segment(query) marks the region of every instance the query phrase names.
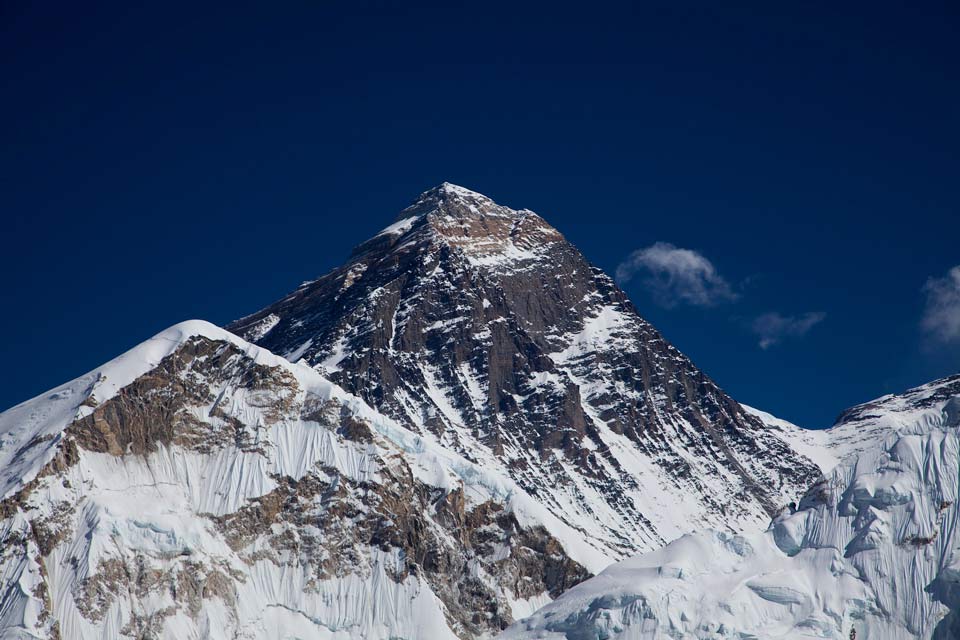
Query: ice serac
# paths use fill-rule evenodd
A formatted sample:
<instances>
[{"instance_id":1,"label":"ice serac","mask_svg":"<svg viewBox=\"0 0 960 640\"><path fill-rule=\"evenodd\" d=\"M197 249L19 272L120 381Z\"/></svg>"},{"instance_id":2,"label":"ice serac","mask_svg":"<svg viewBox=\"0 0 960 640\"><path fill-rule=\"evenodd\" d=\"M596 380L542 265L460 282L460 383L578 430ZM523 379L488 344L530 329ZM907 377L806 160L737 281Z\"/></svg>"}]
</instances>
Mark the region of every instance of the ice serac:
<instances>
[{"instance_id":1,"label":"ice serac","mask_svg":"<svg viewBox=\"0 0 960 640\"><path fill-rule=\"evenodd\" d=\"M638 314L631 302L609 277L589 263L561 234L533 211L509 209L478 193L446 183L422 194L393 224L355 249L348 262L259 312L230 324L229 329L287 358L307 364L415 432L513 480L610 558L617 558L654 547L705 525L736 532L761 527L820 474L816 465L789 445L782 434L736 403Z\"/></svg>"},{"instance_id":2,"label":"ice serac","mask_svg":"<svg viewBox=\"0 0 960 640\"><path fill-rule=\"evenodd\" d=\"M960 375L855 407L844 413L824 439L824 446L842 462L807 492L796 511L775 518L765 533L739 536L710 530L682 537L662 549L621 562L577 586L503 634L503 640L604 638L609 640L752 638L863 640L943 639L960 637L960 542L957 501L960 484Z\"/></svg>"},{"instance_id":3,"label":"ice serac","mask_svg":"<svg viewBox=\"0 0 960 640\"><path fill-rule=\"evenodd\" d=\"M203 639L207 640L299 638L383 640L394 638L488 638L602 567L608 561L513 483L414 434L307 367L290 362L208 323L193 321L174 326L93 372L0 414L0 639L82 640L109 638Z\"/></svg>"}]
</instances>

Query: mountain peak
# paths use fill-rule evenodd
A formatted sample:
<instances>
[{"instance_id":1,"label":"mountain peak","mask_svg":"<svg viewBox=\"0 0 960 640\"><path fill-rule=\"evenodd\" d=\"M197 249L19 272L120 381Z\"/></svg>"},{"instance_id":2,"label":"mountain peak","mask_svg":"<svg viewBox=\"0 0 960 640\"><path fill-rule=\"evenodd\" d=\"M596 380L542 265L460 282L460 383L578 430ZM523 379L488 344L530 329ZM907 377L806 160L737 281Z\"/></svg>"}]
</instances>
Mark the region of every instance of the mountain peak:
<instances>
[{"instance_id":1,"label":"mountain peak","mask_svg":"<svg viewBox=\"0 0 960 640\"><path fill-rule=\"evenodd\" d=\"M468 189L462 186L445 181L421 194L421 199L425 196L430 196L442 198L473 198L477 199L490 200L487 196L478 192Z\"/></svg>"},{"instance_id":2,"label":"mountain peak","mask_svg":"<svg viewBox=\"0 0 960 640\"><path fill-rule=\"evenodd\" d=\"M548 245L563 240L563 236L538 215L527 209L517 210L498 204L485 195L448 182L445 182L424 192L398 215L393 223L365 242L355 248L351 258L395 247L408 251L416 247L434 246L438 243L456 249L475 265L496 266L538 257Z\"/></svg>"},{"instance_id":3,"label":"mountain peak","mask_svg":"<svg viewBox=\"0 0 960 640\"><path fill-rule=\"evenodd\" d=\"M538 258L550 244L563 240L562 235L534 212L525 209L517 210L498 204L488 197L462 187L446 182L422 195L414 207L426 209L425 216L434 235L445 244L459 249L473 265L497 266L506 263L512 264Z\"/></svg>"},{"instance_id":4,"label":"mountain peak","mask_svg":"<svg viewBox=\"0 0 960 640\"><path fill-rule=\"evenodd\" d=\"M415 201L398 215L397 222L404 220L426 216L432 213L439 213L456 218L472 217L489 214L518 213L505 207L501 207L489 197L461 186L448 182L444 182L421 193Z\"/></svg>"}]
</instances>

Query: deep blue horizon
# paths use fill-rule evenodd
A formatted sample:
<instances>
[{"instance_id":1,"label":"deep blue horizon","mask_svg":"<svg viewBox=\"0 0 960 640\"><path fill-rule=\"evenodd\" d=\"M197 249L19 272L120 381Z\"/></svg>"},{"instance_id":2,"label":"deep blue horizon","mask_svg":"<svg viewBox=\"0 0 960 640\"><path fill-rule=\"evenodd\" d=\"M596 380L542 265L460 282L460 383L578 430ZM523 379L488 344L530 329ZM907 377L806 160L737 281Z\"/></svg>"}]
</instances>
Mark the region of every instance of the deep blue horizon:
<instances>
[{"instance_id":1,"label":"deep blue horizon","mask_svg":"<svg viewBox=\"0 0 960 640\"><path fill-rule=\"evenodd\" d=\"M664 5L526 8L486 5L484 11L443 7L391 8L375 3L288 7L283 11L247 6L151 7L22 4L0 8L0 54L4 140L0 153L0 189L6 240L0 261L4 298L0 350L8 374L0 390L0 411L82 374L178 321L198 317L221 325L257 310L346 260L351 248L390 223L421 192L446 180L483 193L502 204L539 212L599 267L616 275L642 315L736 399L807 427L823 428L850 405L960 371L960 283L948 274L960 261L960 158L958 10L946 4L936 10L749 7L724 10Z\"/></svg>"}]
</instances>

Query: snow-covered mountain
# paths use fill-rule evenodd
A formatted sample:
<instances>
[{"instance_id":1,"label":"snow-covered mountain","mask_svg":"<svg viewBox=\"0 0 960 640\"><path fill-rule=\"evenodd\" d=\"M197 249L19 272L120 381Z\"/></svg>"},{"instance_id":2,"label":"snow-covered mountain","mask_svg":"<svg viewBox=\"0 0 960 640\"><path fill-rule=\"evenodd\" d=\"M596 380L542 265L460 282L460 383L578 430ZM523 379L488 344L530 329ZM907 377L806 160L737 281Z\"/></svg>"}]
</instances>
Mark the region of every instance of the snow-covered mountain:
<instances>
[{"instance_id":1,"label":"snow-covered mountain","mask_svg":"<svg viewBox=\"0 0 960 640\"><path fill-rule=\"evenodd\" d=\"M543 638L631 640L662 638L817 638L890 640L960 637L960 543L957 502L960 485L960 376L954 376L893 396L887 396L846 411L834 427L817 438L840 464L806 493L796 512L779 515L764 533L738 535L710 530L685 536L661 549L615 564L596 577L584 582L502 634L504 640Z\"/></svg>"},{"instance_id":2,"label":"snow-covered mountain","mask_svg":"<svg viewBox=\"0 0 960 640\"><path fill-rule=\"evenodd\" d=\"M710 526L735 532L760 528L820 474L816 465L785 442L778 427L771 428L730 398L639 315L622 291L536 213L500 206L483 195L447 183L423 193L392 225L356 248L347 263L259 312L231 324L228 329L291 360L306 363L395 420L426 438L514 481L613 559L657 547L693 529Z\"/></svg>"},{"instance_id":3,"label":"snow-covered mountain","mask_svg":"<svg viewBox=\"0 0 960 640\"><path fill-rule=\"evenodd\" d=\"M304 365L293 364L208 323L194 321L175 326L90 373L0 415L0 638L127 638L213 639L294 638L466 638L494 633L604 566L608 560L511 482L404 429Z\"/></svg>"},{"instance_id":4,"label":"snow-covered mountain","mask_svg":"<svg viewBox=\"0 0 960 640\"><path fill-rule=\"evenodd\" d=\"M704 586L691 583L650 605L632 590L668 584L647 572L638 586L630 568L656 557L682 564L688 547L692 570L707 578L721 562L750 582L772 562L787 566L843 543L851 528L908 527L856 492L837 497L828 490L890 463L869 458L879 439L931 437L955 421L955 379L851 410L829 434L810 432L733 401L641 317L620 289L537 214L505 208L467 189L445 184L422 194L394 223L356 249L346 264L224 330L199 320L176 325L84 376L0 414L0 639L210 639L311 638L351 640L490 638L524 617L508 634L622 634L668 622L704 621L741 602L744 624L775 619L786 629L801 609L821 623L819 594L791 605L814 586L742 592L730 581L731 600L682 608ZM840 621L892 611L888 594L871 600L845 583L831 603L866 602ZM920 508L952 500L945 488L920 506L913 546L937 550L949 535L932 536ZM834 553L841 569L881 580L856 563L859 557L891 575L883 559ZM723 532L690 537L582 582L622 559L707 527ZM778 515L841 459L844 468L807 495L797 515ZM896 496L909 494L915 468L900 462ZM817 586L833 575L816 561L803 568ZM748 609L743 592L781 607ZM947 505L937 526L952 521ZM833 501L854 506L833 513ZM952 443L930 453L947 456ZM759 533L777 516L772 532Z\"/></svg>"}]
</instances>

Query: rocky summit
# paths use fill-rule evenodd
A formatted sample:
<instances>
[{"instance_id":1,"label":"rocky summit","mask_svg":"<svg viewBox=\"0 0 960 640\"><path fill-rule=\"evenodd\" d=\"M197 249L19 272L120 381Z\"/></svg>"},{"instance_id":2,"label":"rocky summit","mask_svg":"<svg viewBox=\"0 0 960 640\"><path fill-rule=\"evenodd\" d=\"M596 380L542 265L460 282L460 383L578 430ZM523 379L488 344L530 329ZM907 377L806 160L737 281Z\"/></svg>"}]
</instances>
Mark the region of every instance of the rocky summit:
<instances>
[{"instance_id":1,"label":"rocky summit","mask_svg":"<svg viewBox=\"0 0 960 640\"><path fill-rule=\"evenodd\" d=\"M447 182L424 193L379 234L356 247L345 265L303 286L276 303L228 326L229 330L291 360L307 364L411 430L513 480L611 557L652 549L695 527L710 526L732 531L760 526L803 491L820 470L785 442L783 434L748 413L646 322L612 279L591 264L561 234L533 211L508 209L479 194Z\"/></svg>"}]
</instances>

